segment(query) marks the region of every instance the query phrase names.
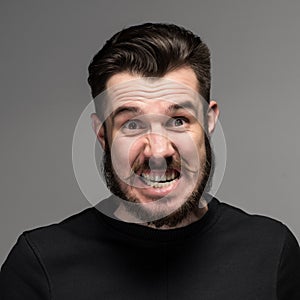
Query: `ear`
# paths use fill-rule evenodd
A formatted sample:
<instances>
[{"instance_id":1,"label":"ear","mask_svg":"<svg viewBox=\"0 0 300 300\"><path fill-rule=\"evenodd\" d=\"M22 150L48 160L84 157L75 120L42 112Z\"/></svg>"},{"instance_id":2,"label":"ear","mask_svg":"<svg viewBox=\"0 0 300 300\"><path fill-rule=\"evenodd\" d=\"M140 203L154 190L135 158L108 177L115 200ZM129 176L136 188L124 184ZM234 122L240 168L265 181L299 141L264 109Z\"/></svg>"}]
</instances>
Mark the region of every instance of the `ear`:
<instances>
[{"instance_id":1,"label":"ear","mask_svg":"<svg viewBox=\"0 0 300 300\"><path fill-rule=\"evenodd\" d=\"M218 120L219 114L219 108L217 102L213 100L211 100L209 104L207 115L208 133L210 135L212 134L215 128L216 124Z\"/></svg>"},{"instance_id":2,"label":"ear","mask_svg":"<svg viewBox=\"0 0 300 300\"><path fill-rule=\"evenodd\" d=\"M95 113L93 113L92 115L91 113L92 126L95 133L99 142L100 142L102 149L105 150L105 133L104 124L103 124Z\"/></svg>"}]
</instances>

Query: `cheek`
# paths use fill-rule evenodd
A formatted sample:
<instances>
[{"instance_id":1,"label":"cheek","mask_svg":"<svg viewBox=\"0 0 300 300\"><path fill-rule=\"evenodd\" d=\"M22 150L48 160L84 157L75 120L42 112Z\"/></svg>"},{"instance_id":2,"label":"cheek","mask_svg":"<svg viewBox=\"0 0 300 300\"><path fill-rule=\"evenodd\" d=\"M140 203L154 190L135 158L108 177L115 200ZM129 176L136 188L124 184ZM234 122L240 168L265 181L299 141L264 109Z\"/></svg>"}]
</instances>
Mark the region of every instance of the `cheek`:
<instances>
[{"instance_id":1,"label":"cheek","mask_svg":"<svg viewBox=\"0 0 300 300\"><path fill-rule=\"evenodd\" d=\"M196 133L198 134L192 133L185 133L183 134L170 136L170 137L172 141L176 146L179 156L187 162L187 163L196 167L197 165L198 167L202 160L203 162L203 156L205 156L205 144L204 137L202 134Z\"/></svg>"},{"instance_id":2,"label":"cheek","mask_svg":"<svg viewBox=\"0 0 300 300\"><path fill-rule=\"evenodd\" d=\"M142 148L140 143L138 143L136 139L121 137L117 137L112 140L111 146L111 154L113 167L115 171L120 178L128 177L131 171L131 167L133 163L140 154Z\"/></svg>"}]
</instances>

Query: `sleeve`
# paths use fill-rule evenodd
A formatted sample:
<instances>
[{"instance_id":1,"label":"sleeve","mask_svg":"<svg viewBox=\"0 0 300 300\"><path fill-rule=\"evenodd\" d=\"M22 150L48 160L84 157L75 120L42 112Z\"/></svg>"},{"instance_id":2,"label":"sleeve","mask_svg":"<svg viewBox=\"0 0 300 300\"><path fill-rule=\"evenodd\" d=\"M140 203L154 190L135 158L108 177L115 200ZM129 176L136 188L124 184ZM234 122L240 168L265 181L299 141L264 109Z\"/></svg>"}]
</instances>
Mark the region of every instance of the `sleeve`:
<instances>
[{"instance_id":1,"label":"sleeve","mask_svg":"<svg viewBox=\"0 0 300 300\"><path fill-rule=\"evenodd\" d=\"M287 227L285 227L286 232L284 245L283 245L280 262L279 262L277 282L277 295L279 300L300 300L300 249L296 239Z\"/></svg>"},{"instance_id":2,"label":"sleeve","mask_svg":"<svg viewBox=\"0 0 300 300\"><path fill-rule=\"evenodd\" d=\"M12 249L3 265L2 264L0 275L0 300L13 300L28 299L32 300L43 299L50 299L50 286L46 272L37 253L27 239L25 234L22 234L15 245Z\"/></svg>"}]
</instances>

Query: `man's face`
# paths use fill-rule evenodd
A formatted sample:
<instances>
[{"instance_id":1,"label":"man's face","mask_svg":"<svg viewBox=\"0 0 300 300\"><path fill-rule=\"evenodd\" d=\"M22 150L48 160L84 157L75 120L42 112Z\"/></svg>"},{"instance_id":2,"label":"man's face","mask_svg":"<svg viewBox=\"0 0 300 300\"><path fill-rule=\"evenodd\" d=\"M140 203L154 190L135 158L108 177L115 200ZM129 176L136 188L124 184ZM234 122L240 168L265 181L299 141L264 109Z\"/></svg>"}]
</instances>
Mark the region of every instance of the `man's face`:
<instances>
[{"instance_id":1,"label":"man's face","mask_svg":"<svg viewBox=\"0 0 300 300\"><path fill-rule=\"evenodd\" d=\"M153 220L175 214L184 208L186 214L187 203L191 209L195 209L200 199L199 191L202 192L209 176L210 166L207 166L207 149L205 141L204 118L207 108L204 108L204 103L200 98L197 78L193 70L189 68L183 68L170 72L161 79L143 78L126 73L120 73L113 76L107 81L107 94L108 102L105 113L106 117L105 123L106 129L100 128L100 142L105 151L109 151L109 164L113 171L113 179L115 184L128 201L139 205L139 212L143 212L147 217L152 216ZM208 131L212 130L216 120L210 117L207 124ZM183 218L177 215L176 219Z\"/></svg>"}]
</instances>

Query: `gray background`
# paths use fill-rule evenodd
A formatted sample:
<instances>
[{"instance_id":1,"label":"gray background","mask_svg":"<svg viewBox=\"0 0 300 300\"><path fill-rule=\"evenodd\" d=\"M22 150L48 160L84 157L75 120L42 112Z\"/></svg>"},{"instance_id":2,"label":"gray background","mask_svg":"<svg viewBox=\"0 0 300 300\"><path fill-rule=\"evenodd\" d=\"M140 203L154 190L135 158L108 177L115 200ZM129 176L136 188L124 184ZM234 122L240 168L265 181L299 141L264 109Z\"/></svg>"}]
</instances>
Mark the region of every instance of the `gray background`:
<instances>
[{"instance_id":1,"label":"gray background","mask_svg":"<svg viewBox=\"0 0 300 300\"><path fill-rule=\"evenodd\" d=\"M245 1L211 0L206 1L88 1L1 1L0 8L1 51L0 55L1 63L0 73L1 79L1 152L0 263L4 260L17 238L24 230L56 222L91 205L81 193L73 174L71 153L73 131L80 114L91 99L86 81L88 62L107 38L123 27L147 21L173 22L186 27L199 34L212 50L213 70L212 96L220 103L221 121L227 142L228 156L226 174L217 195L220 200L240 207L251 213L263 214L278 219L287 224L299 240L300 232L298 189L299 185L300 144L298 130L300 71L300 17L300 1Z\"/></svg>"}]
</instances>

